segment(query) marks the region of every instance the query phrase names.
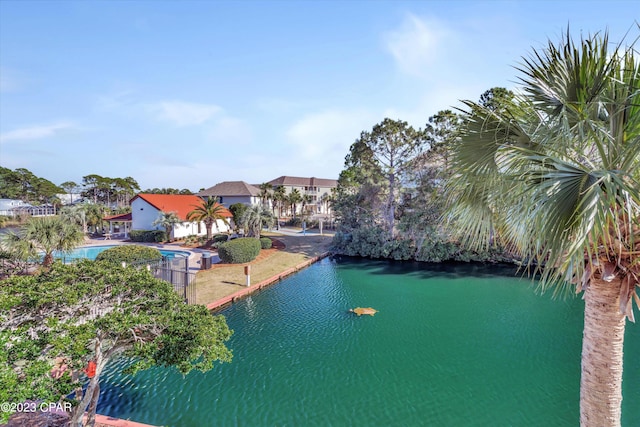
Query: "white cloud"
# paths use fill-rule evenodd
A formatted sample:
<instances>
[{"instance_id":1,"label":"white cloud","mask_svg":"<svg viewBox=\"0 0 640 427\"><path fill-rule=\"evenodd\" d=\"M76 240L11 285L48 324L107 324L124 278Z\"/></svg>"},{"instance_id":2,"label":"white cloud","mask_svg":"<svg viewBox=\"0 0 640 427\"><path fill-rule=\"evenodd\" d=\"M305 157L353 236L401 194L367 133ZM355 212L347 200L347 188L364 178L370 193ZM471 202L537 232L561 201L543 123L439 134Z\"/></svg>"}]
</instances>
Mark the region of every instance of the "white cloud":
<instances>
[{"instance_id":1,"label":"white cloud","mask_svg":"<svg viewBox=\"0 0 640 427\"><path fill-rule=\"evenodd\" d=\"M211 127L207 132L207 140L224 144L228 146L244 146L250 144L253 140L253 135L250 125L243 120L229 116L222 116L224 117L217 118Z\"/></svg>"},{"instance_id":2,"label":"white cloud","mask_svg":"<svg viewBox=\"0 0 640 427\"><path fill-rule=\"evenodd\" d=\"M297 170L305 176L316 176L326 178L336 178L343 166L345 157L348 153L350 145L359 137L361 132L370 128L381 119L371 112L360 110L349 111L335 110L330 110L305 116L290 127L286 133L287 139L293 150L287 157L292 160L288 166ZM330 176L319 176L321 172Z\"/></svg>"},{"instance_id":3,"label":"white cloud","mask_svg":"<svg viewBox=\"0 0 640 427\"><path fill-rule=\"evenodd\" d=\"M222 111L222 107L212 104L193 103L180 101L164 101L154 104L148 105L148 110L155 115L157 119L170 122L178 126L189 126L200 125L212 119Z\"/></svg>"},{"instance_id":4,"label":"white cloud","mask_svg":"<svg viewBox=\"0 0 640 427\"><path fill-rule=\"evenodd\" d=\"M434 20L428 20L422 19L412 14L408 14L399 29L384 34L384 41L386 49L391 53L400 69L406 73L422 77L432 65L436 63L438 57L451 34L444 25Z\"/></svg>"},{"instance_id":5,"label":"white cloud","mask_svg":"<svg viewBox=\"0 0 640 427\"><path fill-rule=\"evenodd\" d=\"M13 130L0 135L0 142L4 142L20 140L26 140L41 139L53 136L61 131L79 129L76 125L70 122L58 122L53 124L43 125L39 125L23 128Z\"/></svg>"}]
</instances>

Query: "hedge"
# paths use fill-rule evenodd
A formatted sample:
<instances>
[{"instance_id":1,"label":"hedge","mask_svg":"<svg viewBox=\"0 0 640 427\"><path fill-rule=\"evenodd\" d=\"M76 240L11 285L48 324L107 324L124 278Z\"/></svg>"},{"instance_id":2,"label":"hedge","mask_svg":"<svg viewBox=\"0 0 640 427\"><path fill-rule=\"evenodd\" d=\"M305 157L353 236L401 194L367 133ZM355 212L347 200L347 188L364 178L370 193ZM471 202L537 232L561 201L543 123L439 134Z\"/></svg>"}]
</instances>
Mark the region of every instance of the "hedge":
<instances>
[{"instance_id":1,"label":"hedge","mask_svg":"<svg viewBox=\"0 0 640 427\"><path fill-rule=\"evenodd\" d=\"M272 246L272 241L270 238L266 237L262 237L259 239L261 246L261 248L264 249L270 249Z\"/></svg>"},{"instance_id":2,"label":"hedge","mask_svg":"<svg viewBox=\"0 0 640 427\"><path fill-rule=\"evenodd\" d=\"M106 261L117 264L124 262L128 264L145 261L158 261L162 259L162 253L157 249L152 247L137 245L119 245L100 252L96 258L96 261Z\"/></svg>"},{"instance_id":3,"label":"hedge","mask_svg":"<svg viewBox=\"0 0 640 427\"><path fill-rule=\"evenodd\" d=\"M248 238L238 238L225 243L220 244L218 248L218 252L221 262L233 264L244 263L249 262L256 258L260 251L261 247L261 243L259 239L246 237Z\"/></svg>"},{"instance_id":4,"label":"hedge","mask_svg":"<svg viewBox=\"0 0 640 427\"><path fill-rule=\"evenodd\" d=\"M162 242L167 241L167 236L165 230L131 230L129 234L131 241L138 242Z\"/></svg>"}]
</instances>

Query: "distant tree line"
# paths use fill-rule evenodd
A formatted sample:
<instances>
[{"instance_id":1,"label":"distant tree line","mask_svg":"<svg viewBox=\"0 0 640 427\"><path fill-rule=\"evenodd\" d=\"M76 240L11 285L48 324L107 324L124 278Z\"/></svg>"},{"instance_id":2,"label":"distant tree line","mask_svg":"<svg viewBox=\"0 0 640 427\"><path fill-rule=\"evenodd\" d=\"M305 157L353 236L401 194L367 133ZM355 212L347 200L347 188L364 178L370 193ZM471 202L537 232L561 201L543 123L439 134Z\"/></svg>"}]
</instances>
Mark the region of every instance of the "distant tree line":
<instances>
[{"instance_id":1,"label":"distant tree line","mask_svg":"<svg viewBox=\"0 0 640 427\"><path fill-rule=\"evenodd\" d=\"M133 177L116 178L106 177L95 174L83 176L81 182L66 181L58 185L44 178L37 176L26 168L18 168L14 170L0 166L0 198L19 199L32 204L42 204L47 203L57 205L62 204L58 196L60 194L69 194L71 203L76 195L95 204L99 203L114 207L122 207L127 205L130 199L140 192L140 186ZM159 194L194 194L188 189L164 188L145 189L144 193Z\"/></svg>"},{"instance_id":2,"label":"distant tree line","mask_svg":"<svg viewBox=\"0 0 640 427\"><path fill-rule=\"evenodd\" d=\"M61 187L44 178L38 177L28 170L24 168L18 168L13 170L0 166L0 198L19 199L34 204L55 203L57 195L65 192Z\"/></svg>"}]
</instances>

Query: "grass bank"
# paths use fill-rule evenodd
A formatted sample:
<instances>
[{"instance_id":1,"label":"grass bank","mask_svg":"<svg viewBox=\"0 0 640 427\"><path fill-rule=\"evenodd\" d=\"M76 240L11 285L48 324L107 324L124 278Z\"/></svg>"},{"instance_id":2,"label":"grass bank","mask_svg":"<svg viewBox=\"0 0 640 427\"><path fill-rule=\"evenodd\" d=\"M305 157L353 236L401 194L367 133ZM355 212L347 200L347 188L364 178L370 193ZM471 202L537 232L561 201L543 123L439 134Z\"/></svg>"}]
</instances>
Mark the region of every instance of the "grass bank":
<instances>
[{"instance_id":1,"label":"grass bank","mask_svg":"<svg viewBox=\"0 0 640 427\"><path fill-rule=\"evenodd\" d=\"M310 259L328 251L332 240L332 235L315 235L297 236L283 235L276 233L264 233L276 241L275 248L261 251L260 255L253 261L248 263L251 267L251 286L284 272ZM205 305L226 297L246 288L246 278L244 274L244 264L215 264L211 270L198 271L196 282L196 302Z\"/></svg>"}]
</instances>

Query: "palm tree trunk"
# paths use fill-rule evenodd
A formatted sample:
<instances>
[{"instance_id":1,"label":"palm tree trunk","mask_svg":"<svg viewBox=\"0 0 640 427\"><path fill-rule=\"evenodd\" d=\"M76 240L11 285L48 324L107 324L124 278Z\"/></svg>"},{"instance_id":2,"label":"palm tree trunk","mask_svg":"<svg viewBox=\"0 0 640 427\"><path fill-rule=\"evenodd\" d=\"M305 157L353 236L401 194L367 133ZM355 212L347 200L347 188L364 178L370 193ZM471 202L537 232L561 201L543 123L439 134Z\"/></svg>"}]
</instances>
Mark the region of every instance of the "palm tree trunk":
<instances>
[{"instance_id":1,"label":"palm tree trunk","mask_svg":"<svg viewBox=\"0 0 640 427\"><path fill-rule=\"evenodd\" d=\"M593 278L588 288L585 292L585 308L580 395L580 427L620 427L621 418L623 355L623 347L625 327L625 317L620 312L619 296L621 280L606 282L600 279Z\"/></svg>"}]
</instances>

